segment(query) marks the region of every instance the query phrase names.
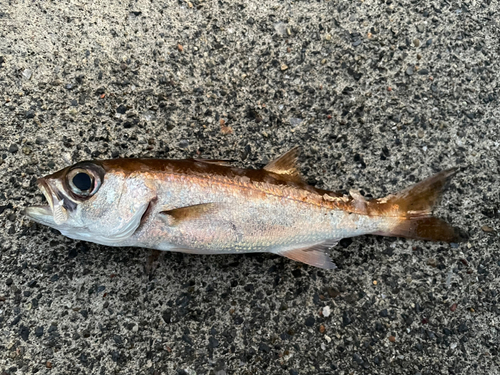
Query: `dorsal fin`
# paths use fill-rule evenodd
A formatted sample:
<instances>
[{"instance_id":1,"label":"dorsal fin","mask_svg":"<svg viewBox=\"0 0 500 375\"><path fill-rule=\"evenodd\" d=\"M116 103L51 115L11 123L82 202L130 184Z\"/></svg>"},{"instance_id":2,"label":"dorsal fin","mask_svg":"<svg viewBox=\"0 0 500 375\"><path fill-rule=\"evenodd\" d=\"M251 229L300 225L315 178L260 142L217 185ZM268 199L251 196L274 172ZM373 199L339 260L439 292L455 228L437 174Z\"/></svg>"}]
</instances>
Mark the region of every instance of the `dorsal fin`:
<instances>
[{"instance_id":1,"label":"dorsal fin","mask_svg":"<svg viewBox=\"0 0 500 375\"><path fill-rule=\"evenodd\" d=\"M216 165L223 166L231 166L231 164L232 160L228 160L206 159L195 158L191 160L193 160L197 162L199 162Z\"/></svg>"},{"instance_id":2,"label":"dorsal fin","mask_svg":"<svg viewBox=\"0 0 500 375\"><path fill-rule=\"evenodd\" d=\"M276 159L268 163L263 169L269 172L281 175L292 181L299 182L303 182L299 171L297 166L297 162L300 150L300 146L296 146L287 152Z\"/></svg>"}]
</instances>

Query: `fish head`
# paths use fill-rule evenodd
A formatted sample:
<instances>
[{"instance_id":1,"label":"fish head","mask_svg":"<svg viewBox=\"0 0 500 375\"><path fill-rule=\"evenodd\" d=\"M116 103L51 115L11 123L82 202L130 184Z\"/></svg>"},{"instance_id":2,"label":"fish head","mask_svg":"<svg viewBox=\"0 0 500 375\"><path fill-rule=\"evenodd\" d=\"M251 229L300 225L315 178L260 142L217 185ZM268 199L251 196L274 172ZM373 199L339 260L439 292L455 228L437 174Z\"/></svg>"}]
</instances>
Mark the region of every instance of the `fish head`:
<instances>
[{"instance_id":1,"label":"fish head","mask_svg":"<svg viewBox=\"0 0 500 375\"><path fill-rule=\"evenodd\" d=\"M135 176L128 172L107 168L105 162L93 161L85 161L63 169L55 173L39 179L38 186L46 198L48 205L28 207L25 212L30 219L58 230L64 235L70 238L114 246L119 246L138 229L150 203L155 195L146 180L139 175Z\"/></svg>"}]
</instances>

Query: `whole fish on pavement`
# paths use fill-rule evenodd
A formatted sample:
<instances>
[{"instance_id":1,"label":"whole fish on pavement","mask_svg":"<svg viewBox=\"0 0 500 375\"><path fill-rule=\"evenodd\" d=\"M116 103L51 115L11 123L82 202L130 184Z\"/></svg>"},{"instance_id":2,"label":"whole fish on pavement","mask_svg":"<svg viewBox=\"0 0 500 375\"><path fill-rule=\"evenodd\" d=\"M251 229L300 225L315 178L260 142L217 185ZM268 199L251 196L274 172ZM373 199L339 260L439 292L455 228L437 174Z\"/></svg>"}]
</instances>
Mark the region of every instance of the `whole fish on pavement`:
<instances>
[{"instance_id":1,"label":"whole fish on pavement","mask_svg":"<svg viewBox=\"0 0 500 375\"><path fill-rule=\"evenodd\" d=\"M119 159L81 162L38 180L38 184L49 204L27 208L26 213L32 220L56 229L69 238L111 246L133 246L160 250L202 254L225 254L259 252L269 252L324 269L336 268L326 251L343 238L369 234L403 237L424 240L457 242L461 239L458 231L441 219L432 216L431 212L449 178L455 173L456 169L443 171L407 189L384 198L367 200L358 191L350 191L349 195L318 189L304 182L297 168L298 148L294 148L260 170L233 168L223 161L198 159L176 160L142 159Z\"/></svg>"}]
</instances>

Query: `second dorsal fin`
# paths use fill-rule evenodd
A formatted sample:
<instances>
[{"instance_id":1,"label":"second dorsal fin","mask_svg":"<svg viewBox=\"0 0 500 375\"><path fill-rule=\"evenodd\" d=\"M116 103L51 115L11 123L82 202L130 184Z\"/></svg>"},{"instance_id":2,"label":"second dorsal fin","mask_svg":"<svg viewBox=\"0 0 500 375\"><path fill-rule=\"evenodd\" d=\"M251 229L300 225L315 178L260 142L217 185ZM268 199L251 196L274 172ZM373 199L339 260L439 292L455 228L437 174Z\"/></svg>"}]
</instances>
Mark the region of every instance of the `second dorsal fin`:
<instances>
[{"instance_id":1,"label":"second dorsal fin","mask_svg":"<svg viewBox=\"0 0 500 375\"><path fill-rule=\"evenodd\" d=\"M297 166L297 162L300 150L300 146L296 146L287 152L276 159L268 163L263 169L269 172L281 175L292 181L298 182L302 182L301 176Z\"/></svg>"}]
</instances>

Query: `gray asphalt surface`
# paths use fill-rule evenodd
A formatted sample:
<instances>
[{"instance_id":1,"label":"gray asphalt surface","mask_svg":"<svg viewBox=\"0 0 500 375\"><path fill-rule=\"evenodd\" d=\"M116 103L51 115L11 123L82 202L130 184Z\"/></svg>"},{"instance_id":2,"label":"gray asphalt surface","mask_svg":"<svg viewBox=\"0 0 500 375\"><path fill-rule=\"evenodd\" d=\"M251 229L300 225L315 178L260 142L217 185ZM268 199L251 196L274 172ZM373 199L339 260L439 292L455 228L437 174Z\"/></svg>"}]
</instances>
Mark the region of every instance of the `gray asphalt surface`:
<instances>
[{"instance_id":1,"label":"gray asphalt surface","mask_svg":"<svg viewBox=\"0 0 500 375\"><path fill-rule=\"evenodd\" d=\"M499 30L498 1L247 1L115 1L15 2L0 0L0 341L0 374L498 374L500 335L500 251ZM23 207L44 202L35 179L84 159L123 157L198 157L236 160L237 166L258 167L297 144L303 146L302 169L310 184L334 190L360 189L366 196L380 197L403 188L438 171L455 166L462 167L445 194L436 214L467 231L471 239L458 245L367 236L344 241L330 251L339 269L325 272L274 255L207 256L166 253L152 277L145 271L150 251L136 248L112 248L70 240L23 217Z\"/></svg>"}]
</instances>

